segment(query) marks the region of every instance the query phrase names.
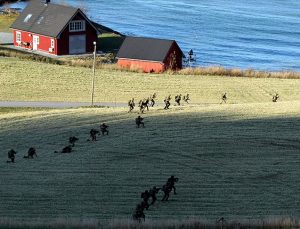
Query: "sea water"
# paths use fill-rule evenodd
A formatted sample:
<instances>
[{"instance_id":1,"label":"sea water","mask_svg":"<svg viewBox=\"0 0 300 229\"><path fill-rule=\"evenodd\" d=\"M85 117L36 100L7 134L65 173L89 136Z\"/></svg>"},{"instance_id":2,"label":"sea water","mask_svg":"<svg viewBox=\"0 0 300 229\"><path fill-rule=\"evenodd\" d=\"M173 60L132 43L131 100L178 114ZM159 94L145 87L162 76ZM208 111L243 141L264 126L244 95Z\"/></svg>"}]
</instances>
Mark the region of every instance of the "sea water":
<instances>
[{"instance_id":1,"label":"sea water","mask_svg":"<svg viewBox=\"0 0 300 229\"><path fill-rule=\"evenodd\" d=\"M186 55L191 48L196 55L197 60L196 64L202 66L219 65L231 68L253 69L278 71L285 70L300 71L300 0L270 0L266 1L256 0L139 0L52 0L53 2L69 4L83 8L89 17L95 21L127 35L142 36L176 40ZM25 7L23 2L20 7Z\"/></svg>"}]
</instances>

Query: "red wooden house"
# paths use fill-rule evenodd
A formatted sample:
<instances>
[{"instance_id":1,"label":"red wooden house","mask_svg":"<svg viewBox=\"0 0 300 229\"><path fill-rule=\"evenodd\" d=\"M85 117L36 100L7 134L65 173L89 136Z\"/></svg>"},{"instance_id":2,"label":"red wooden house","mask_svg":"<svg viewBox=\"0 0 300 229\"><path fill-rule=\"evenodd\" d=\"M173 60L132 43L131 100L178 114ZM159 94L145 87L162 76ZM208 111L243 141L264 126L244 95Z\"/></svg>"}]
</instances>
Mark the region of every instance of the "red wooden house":
<instances>
[{"instance_id":1,"label":"red wooden house","mask_svg":"<svg viewBox=\"0 0 300 229\"><path fill-rule=\"evenodd\" d=\"M175 40L156 39L152 38L132 37L126 37L117 55L118 62L117 62L119 66L128 68L141 69L145 72L162 72L168 69L176 70L182 68L182 59L184 55L182 51L178 45Z\"/></svg>"},{"instance_id":2,"label":"red wooden house","mask_svg":"<svg viewBox=\"0 0 300 229\"><path fill-rule=\"evenodd\" d=\"M97 41L98 31L93 24L80 9L68 6L50 3L50 0L31 0L17 19L11 26L13 30L14 40L14 46L15 46L30 50L35 50L55 55L81 54L93 52L94 47L93 42Z\"/></svg>"}]
</instances>

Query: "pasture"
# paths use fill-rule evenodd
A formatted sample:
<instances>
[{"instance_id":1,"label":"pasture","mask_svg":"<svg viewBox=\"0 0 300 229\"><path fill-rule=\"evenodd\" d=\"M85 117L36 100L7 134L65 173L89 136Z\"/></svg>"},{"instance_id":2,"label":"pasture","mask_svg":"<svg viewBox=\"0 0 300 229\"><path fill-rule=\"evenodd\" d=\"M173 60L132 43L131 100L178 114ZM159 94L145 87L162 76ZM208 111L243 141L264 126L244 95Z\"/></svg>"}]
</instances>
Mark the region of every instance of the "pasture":
<instances>
[{"instance_id":1,"label":"pasture","mask_svg":"<svg viewBox=\"0 0 300 229\"><path fill-rule=\"evenodd\" d=\"M180 181L176 184L178 195L171 195L169 202L158 202L145 212L147 220L183 220L191 218L203 219L212 222L223 216L228 220L257 220L269 217L289 216L296 218L300 216L300 174L299 165L300 135L300 101L294 101L220 105L216 104L187 105L166 110L156 107L145 114L145 128L136 129L134 120L138 113L128 113L126 108L86 108L55 110L29 110L0 113L0 143L1 147L0 162L0 194L1 198L0 211L0 218L14 219L14 222L49 221L59 218L84 220L95 219L105 222L115 219L128 219L136 205L140 200L140 193L154 185L162 186L170 175L178 176ZM89 129L98 127L101 122L109 124L110 136L99 136L97 142L88 142ZM54 154L54 150L59 150L67 144L68 138L73 135L78 136L80 140L71 154ZM21 158L31 145L37 148L38 158L28 160ZM9 148L13 148L18 152L15 164L6 163ZM158 199L162 199L162 193L158 193Z\"/></svg>"},{"instance_id":2,"label":"pasture","mask_svg":"<svg viewBox=\"0 0 300 229\"><path fill-rule=\"evenodd\" d=\"M149 74L121 71L103 68L96 70L95 85L95 102L126 102L133 97L137 100L147 97L155 92L158 92L158 102L162 102L167 95L171 94L174 100L175 94L180 94L190 93L192 104L210 104L212 103L219 104L222 93L227 92L229 104L234 104L264 102L270 102L274 93L278 92L280 96L280 101L292 101L299 100L300 96L300 79L252 78L191 75L161 74ZM92 70L87 68L55 65L30 61L20 60L16 58L0 58L0 101L62 101L89 102L91 99L91 92Z\"/></svg>"}]
</instances>

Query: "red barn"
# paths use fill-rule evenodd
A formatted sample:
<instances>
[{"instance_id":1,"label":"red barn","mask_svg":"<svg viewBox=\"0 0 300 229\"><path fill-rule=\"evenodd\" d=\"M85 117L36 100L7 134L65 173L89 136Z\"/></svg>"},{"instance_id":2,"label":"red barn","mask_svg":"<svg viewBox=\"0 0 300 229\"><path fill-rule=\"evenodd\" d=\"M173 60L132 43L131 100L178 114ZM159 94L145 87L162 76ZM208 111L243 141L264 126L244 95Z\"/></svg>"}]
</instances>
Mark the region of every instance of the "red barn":
<instances>
[{"instance_id":1,"label":"red barn","mask_svg":"<svg viewBox=\"0 0 300 229\"><path fill-rule=\"evenodd\" d=\"M132 37L126 37L117 55L118 62L117 62L119 66L129 68L137 69L141 69L145 72L162 72L168 69L176 70L182 68L182 59L184 55L182 51L178 45L175 40L156 39L152 38Z\"/></svg>"},{"instance_id":2,"label":"red barn","mask_svg":"<svg viewBox=\"0 0 300 229\"><path fill-rule=\"evenodd\" d=\"M68 6L50 3L50 0L46 0L42 1L38 0L34 0L29 2L27 7L22 12L15 22L10 26L13 30L14 40L14 46L15 46L30 50L35 50L55 55L79 54L93 52L94 47L93 42L97 41L97 37L99 33L92 23L80 9Z\"/></svg>"}]
</instances>

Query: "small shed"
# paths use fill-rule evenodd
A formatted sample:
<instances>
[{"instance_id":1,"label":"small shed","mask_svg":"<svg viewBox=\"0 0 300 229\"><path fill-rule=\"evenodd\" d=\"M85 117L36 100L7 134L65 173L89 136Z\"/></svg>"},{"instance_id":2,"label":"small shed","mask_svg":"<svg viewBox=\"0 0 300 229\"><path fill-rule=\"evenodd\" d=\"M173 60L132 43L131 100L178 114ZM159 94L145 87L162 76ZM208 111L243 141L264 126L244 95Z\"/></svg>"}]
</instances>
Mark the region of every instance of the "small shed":
<instances>
[{"instance_id":1,"label":"small shed","mask_svg":"<svg viewBox=\"0 0 300 229\"><path fill-rule=\"evenodd\" d=\"M95 26L79 8L63 5L51 3L50 0L31 0L16 20L11 26L13 30L14 42L14 46L30 50L35 50L49 54L58 55L80 54L93 52L94 47L93 42L98 40L97 39L99 32Z\"/></svg>"},{"instance_id":2,"label":"small shed","mask_svg":"<svg viewBox=\"0 0 300 229\"><path fill-rule=\"evenodd\" d=\"M162 72L168 69L176 70L182 68L182 58L185 56L175 40L158 39L154 38L134 37L129 36L125 38L125 39L117 55L117 64L122 67L129 68L137 69L141 69L145 72Z\"/></svg>"}]
</instances>

